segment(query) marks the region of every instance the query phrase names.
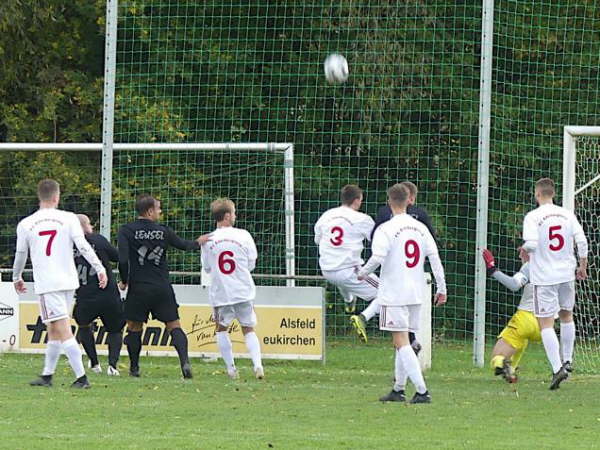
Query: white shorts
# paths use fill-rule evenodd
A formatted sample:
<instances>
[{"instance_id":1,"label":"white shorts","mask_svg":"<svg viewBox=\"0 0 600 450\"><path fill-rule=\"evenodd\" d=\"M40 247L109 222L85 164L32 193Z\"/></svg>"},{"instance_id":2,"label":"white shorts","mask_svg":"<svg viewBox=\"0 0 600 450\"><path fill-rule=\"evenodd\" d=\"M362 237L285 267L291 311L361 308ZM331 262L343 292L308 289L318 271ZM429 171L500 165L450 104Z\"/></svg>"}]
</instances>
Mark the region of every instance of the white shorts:
<instances>
[{"instance_id":1,"label":"white shorts","mask_svg":"<svg viewBox=\"0 0 600 450\"><path fill-rule=\"evenodd\" d=\"M403 331L417 333L419 328L421 305L416 303L415 305L395 306L391 306L381 305L379 320L379 329L385 331Z\"/></svg>"},{"instance_id":2,"label":"white shorts","mask_svg":"<svg viewBox=\"0 0 600 450\"><path fill-rule=\"evenodd\" d=\"M39 298L40 316L43 323L47 323L67 318L70 318L73 308L75 290L68 290L66 291L58 291L41 294Z\"/></svg>"},{"instance_id":3,"label":"white shorts","mask_svg":"<svg viewBox=\"0 0 600 450\"><path fill-rule=\"evenodd\" d=\"M236 318L242 327L256 327L257 319L253 306L253 302L248 301L234 304L213 307L213 318L216 323L224 327L229 327Z\"/></svg>"},{"instance_id":4,"label":"white shorts","mask_svg":"<svg viewBox=\"0 0 600 450\"><path fill-rule=\"evenodd\" d=\"M379 280L376 274L371 274L364 280L358 280L357 275L357 268L352 267L335 271L322 271L323 276L331 283L337 286L346 303L352 301L355 296L367 301L370 301L376 297L379 284Z\"/></svg>"},{"instance_id":5,"label":"white shorts","mask_svg":"<svg viewBox=\"0 0 600 450\"><path fill-rule=\"evenodd\" d=\"M536 317L553 317L561 310L573 311L575 303L575 281L567 282L553 285L533 286L534 313Z\"/></svg>"}]
</instances>

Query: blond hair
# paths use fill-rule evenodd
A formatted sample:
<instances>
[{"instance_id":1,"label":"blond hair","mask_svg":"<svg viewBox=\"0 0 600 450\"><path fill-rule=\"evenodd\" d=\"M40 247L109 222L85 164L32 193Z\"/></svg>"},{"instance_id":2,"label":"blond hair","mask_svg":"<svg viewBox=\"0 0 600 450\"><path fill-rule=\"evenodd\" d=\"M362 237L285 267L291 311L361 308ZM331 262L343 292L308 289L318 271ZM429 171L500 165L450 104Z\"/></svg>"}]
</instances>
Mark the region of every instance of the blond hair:
<instances>
[{"instance_id":1,"label":"blond hair","mask_svg":"<svg viewBox=\"0 0 600 450\"><path fill-rule=\"evenodd\" d=\"M212 202L210 206L211 214L213 218L216 222L222 221L227 213L233 214L235 207L234 202L228 198L218 198Z\"/></svg>"}]
</instances>

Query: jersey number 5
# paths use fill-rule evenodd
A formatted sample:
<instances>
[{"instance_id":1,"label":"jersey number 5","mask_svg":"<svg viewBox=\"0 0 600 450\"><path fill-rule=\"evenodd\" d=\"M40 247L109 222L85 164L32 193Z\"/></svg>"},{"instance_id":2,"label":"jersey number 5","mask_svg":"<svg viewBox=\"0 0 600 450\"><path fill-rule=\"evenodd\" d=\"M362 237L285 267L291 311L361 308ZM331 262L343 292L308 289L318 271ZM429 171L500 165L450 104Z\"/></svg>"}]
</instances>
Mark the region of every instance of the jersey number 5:
<instances>
[{"instance_id":1,"label":"jersey number 5","mask_svg":"<svg viewBox=\"0 0 600 450\"><path fill-rule=\"evenodd\" d=\"M49 239L47 243L46 250L46 256L50 256L51 254L51 250L53 241L57 233L57 230L48 230L46 231L41 231L39 232L39 236L49 236Z\"/></svg>"},{"instance_id":2,"label":"jersey number 5","mask_svg":"<svg viewBox=\"0 0 600 450\"><path fill-rule=\"evenodd\" d=\"M549 248L553 251L558 251L563 248L565 243L564 238L560 233L557 233L557 231L561 230L562 226L558 225L549 227L549 241L557 240L557 244L550 243Z\"/></svg>"},{"instance_id":3,"label":"jersey number 5","mask_svg":"<svg viewBox=\"0 0 600 450\"><path fill-rule=\"evenodd\" d=\"M420 250L418 244L413 240L408 240L405 244L405 254L408 259L406 262L406 267L410 268L416 267L419 262L420 258Z\"/></svg>"},{"instance_id":4,"label":"jersey number 5","mask_svg":"<svg viewBox=\"0 0 600 450\"><path fill-rule=\"evenodd\" d=\"M236 268L235 260L233 259L234 253L230 251L224 251L219 254L218 261L219 270L224 274L228 275L234 272Z\"/></svg>"},{"instance_id":5,"label":"jersey number 5","mask_svg":"<svg viewBox=\"0 0 600 450\"><path fill-rule=\"evenodd\" d=\"M331 229L331 232L334 236L330 240L331 244L335 246L339 246L343 244L343 240L344 232L343 228L339 227L340 226L336 226Z\"/></svg>"}]
</instances>

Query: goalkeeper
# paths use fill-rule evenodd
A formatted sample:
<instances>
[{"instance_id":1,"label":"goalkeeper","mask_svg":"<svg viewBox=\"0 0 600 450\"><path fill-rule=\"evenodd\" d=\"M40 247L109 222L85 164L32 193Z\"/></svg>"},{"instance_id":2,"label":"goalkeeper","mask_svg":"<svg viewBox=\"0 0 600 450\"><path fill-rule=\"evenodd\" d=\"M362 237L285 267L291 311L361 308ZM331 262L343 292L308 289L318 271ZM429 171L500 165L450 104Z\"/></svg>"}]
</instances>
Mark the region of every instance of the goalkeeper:
<instances>
[{"instance_id":1,"label":"goalkeeper","mask_svg":"<svg viewBox=\"0 0 600 450\"><path fill-rule=\"evenodd\" d=\"M491 366L496 376L501 374L508 383L514 383L518 380L515 371L519 364L523 354L528 345L529 341L540 342L541 336L538 322L533 313L534 304L533 299L533 287L529 282L529 263L524 262L519 271L511 277L498 270L495 265L494 255L488 250L484 248L483 255L488 274L512 291L515 292L524 287L517 310L501 333L492 351Z\"/></svg>"}]
</instances>

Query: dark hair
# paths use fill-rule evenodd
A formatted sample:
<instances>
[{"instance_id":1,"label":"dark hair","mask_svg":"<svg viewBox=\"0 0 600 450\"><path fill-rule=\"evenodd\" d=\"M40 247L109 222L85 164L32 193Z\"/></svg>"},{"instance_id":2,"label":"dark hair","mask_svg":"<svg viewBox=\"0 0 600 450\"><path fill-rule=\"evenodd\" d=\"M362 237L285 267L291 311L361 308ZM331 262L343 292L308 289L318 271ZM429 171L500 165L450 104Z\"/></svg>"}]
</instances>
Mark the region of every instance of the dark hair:
<instances>
[{"instance_id":1,"label":"dark hair","mask_svg":"<svg viewBox=\"0 0 600 450\"><path fill-rule=\"evenodd\" d=\"M409 191L407 187L400 183L397 183L388 189L387 193L390 204L398 207L406 205L409 195Z\"/></svg>"},{"instance_id":2,"label":"dark hair","mask_svg":"<svg viewBox=\"0 0 600 450\"><path fill-rule=\"evenodd\" d=\"M210 206L212 217L217 222L223 221L225 214L229 213L233 213L235 206L234 202L227 198L218 198L212 202Z\"/></svg>"},{"instance_id":3,"label":"dark hair","mask_svg":"<svg viewBox=\"0 0 600 450\"><path fill-rule=\"evenodd\" d=\"M54 196L60 192L60 186L58 182L52 179L43 179L38 183L37 190L38 199L41 201L48 201L52 200Z\"/></svg>"},{"instance_id":4,"label":"dark hair","mask_svg":"<svg viewBox=\"0 0 600 450\"><path fill-rule=\"evenodd\" d=\"M554 181L550 178L542 178L537 181L535 186L542 196L547 197L554 197L555 193L555 185Z\"/></svg>"},{"instance_id":5,"label":"dark hair","mask_svg":"<svg viewBox=\"0 0 600 450\"><path fill-rule=\"evenodd\" d=\"M344 186L341 190L341 194L340 195L342 204L348 206L352 204L355 200L360 198L363 194L363 190L356 185L350 184Z\"/></svg>"},{"instance_id":6,"label":"dark hair","mask_svg":"<svg viewBox=\"0 0 600 450\"><path fill-rule=\"evenodd\" d=\"M149 194L142 194L137 197L135 206L136 210L140 216L144 215L152 208L156 206L157 199Z\"/></svg>"},{"instance_id":7,"label":"dark hair","mask_svg":"<svg viewBox=\"0 0 600 450\"><path fill-rule=\"evenodd\" d=\"M417 195L418 191L418 190L417 186L413 183L409 181L405 181L400 183L403 186L408 190L410 195L415 196Z\"/></svg>"}]
</instances>

